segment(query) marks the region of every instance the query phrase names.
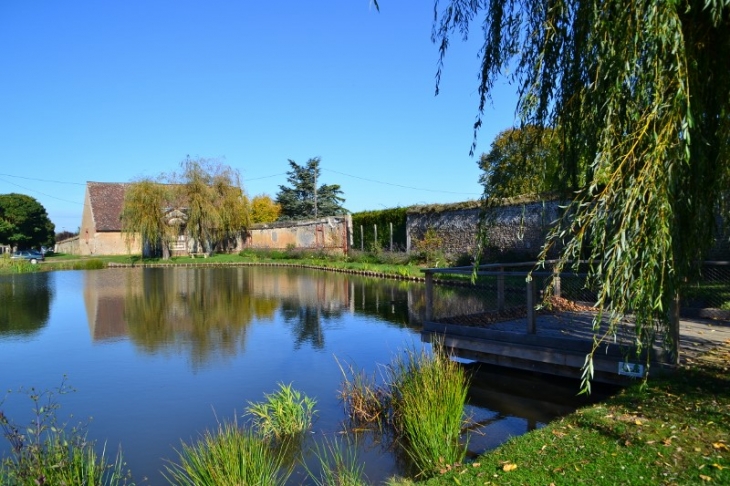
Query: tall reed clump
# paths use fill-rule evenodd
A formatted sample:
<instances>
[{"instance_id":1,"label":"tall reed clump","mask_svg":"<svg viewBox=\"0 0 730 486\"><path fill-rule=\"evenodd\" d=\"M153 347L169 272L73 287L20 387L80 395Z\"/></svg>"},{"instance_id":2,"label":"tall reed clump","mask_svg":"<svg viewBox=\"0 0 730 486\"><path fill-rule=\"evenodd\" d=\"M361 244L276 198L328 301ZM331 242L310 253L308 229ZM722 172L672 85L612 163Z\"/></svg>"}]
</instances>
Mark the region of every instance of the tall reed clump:
<instances>
[{"instance_id":1,"label":"tall reed clump","mask_svg":"<svg viewBox=\"0 0 730 486\"><path fill-rule=\"evenodd\" d=\"M392 367L393 411L395 427L406 440L406 449L421 473L426 476L432 475L445 466L462 462L467 448L460 441L461 428L464 420L463 414L468 390L468 381L460 364L452 360L440 349L435 349L433 354L411 351L395 359Z\"/></svg>"},{"instance_id":2,"label":"tall reed clump","mask_svg":"<svg viewBox=\"0 0 730 486\"><path fill-rule=\"evenodd\" d=\"M315 411L316 400L309 397L294 389L291 384L286 385L279 383L279 391L269 394L265 394L265 401L256 403L250 402L246 413L252 417L254 426L260 431L263 436L279 439L291 437L310 429Z\"/></svg>"},{"instance_id":3,"label":"tall reed clump","mask_svg":"<svg viewBox=\"0 0 730 486\"><path fill-rule=\"evenodd\" d=\"M7 486L76 485L114 486L132 484L128 471L123 471L124 463L120 452L112 462L107 458L105 447L99 454L95 449L95 443L88 440L83 426L67 428L66 424L57 422L57 413L60 406L56 398L60 394L65 394L71 390L64 384L56 390L40 392L33 389L25 391L33 403L32 410L32 417L28 426L21 426L10 419L0 409L0 429L10 445L10 453L0 461L0 484Z\"/></svg>"},{"instance_id":4,"label":"tall reed clump","mask_svg":"<svg viewBox=\"0 0 730 486\"><path fill-rule=\"evenodd\" d=\"M276 486L285 484L292 472L291 467L284 467L283 455L272 446L271 441L250 429L241 428L235 421L221 424L216 432L206 431L196 444L184 444L179 452L179 462L166 466L164 475L170 484L179 486L222 485L257 485Z\"/></svg>"},{"instance_id":5,"label":"tall reed clump","mask_svg":"<svg viewBox=\"0 0 730 486\"><path fill-rule=\"evenodd\" d=\"M435 342L433 352L409 350L393 359L386 371L385 385L378 385L375 381L352 369L342 370L345 378L341 396L349 415L355 426L373 424L382 427L401 443L421 475L428 477L449 465L461 462L466 452L466 444L460 440L469 381L464 370L459 363L452 361L440 344Z\"/></svg>"}]
</instances>

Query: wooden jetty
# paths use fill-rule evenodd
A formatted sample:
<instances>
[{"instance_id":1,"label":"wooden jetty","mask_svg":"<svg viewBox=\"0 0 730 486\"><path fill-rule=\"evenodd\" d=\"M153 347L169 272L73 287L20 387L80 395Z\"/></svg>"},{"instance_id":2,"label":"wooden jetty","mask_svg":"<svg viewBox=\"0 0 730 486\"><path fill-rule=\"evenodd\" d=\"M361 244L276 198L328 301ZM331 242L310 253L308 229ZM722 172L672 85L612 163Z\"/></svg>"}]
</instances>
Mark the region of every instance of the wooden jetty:
<instances>
[{"instance_id":1,"label":"wooden jetty","mask_svg":"<svg viewBox=\"0 0 730 486\"><path fill-rule=\"evenodd\" d=\"M470 273L471 267L462 269L426 269L426 314L421 335L424 342L439 341L456 357L489 364L573 378L581 378L587 357L594 347L593 323L595 314L587 311L575 312L541 313L535 310L536 296L534 279L526 279L524 318L475 325L473 321L468 325L460 324L460 320L433 316L433 293L434 276L440 273ZM619 332L600 344L593 355L593 381L614 384L626 384L645 375L649 371L653 374L671 372L679 363L679 346L667 351L662 345L662 338L658 335L654 346L637 355L632 321L628 320L623 323ZM503 265L485 265L480 268L480 275L497 276L498 307L504 307L504 276L527 276L525 271L506 271ZM680 340L679 312L677 308L672 315L673 321L672 332L678 344ZM599 334L608 324L604 322L599 327ZM558 278L558 287L560 275L544 274ZM682 327L689 326L689 322L682 322ZM533 276L541 274L533 271Z\"/></svg>"}]
</instances>

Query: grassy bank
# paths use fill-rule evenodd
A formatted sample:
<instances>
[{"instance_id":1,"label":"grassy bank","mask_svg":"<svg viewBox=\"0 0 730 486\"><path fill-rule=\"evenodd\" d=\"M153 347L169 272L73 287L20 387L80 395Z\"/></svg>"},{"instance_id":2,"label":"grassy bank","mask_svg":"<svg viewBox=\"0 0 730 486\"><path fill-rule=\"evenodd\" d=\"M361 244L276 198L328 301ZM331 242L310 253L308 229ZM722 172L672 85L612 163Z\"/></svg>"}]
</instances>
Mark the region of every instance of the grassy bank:
<instances>
[{"instance_id":1,"label":"grassy bank","mask_svg":"<svg viewBox=\"0 0 730 486\"><path fill-rule=\"evenodd\" d=\"M637 385L602 403L580 410L541 429L516 438L470 463L442 468L442 475L422 483L429 485L454 484L468 485L631 484L673 485L706 484L730 484L730 378L727 373L730 360L730 342L673 375L660 379L652 379L645 388Z\"/></svg>"}]
</instances>

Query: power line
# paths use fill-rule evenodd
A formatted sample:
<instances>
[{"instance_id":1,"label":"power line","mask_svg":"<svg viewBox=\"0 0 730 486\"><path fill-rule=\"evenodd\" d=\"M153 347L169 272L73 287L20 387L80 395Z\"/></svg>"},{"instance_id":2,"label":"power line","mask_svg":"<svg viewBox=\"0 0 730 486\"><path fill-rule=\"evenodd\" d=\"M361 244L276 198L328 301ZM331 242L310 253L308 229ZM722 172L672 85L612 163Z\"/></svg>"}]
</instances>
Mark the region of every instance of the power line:
<instances>
[{"instance_id":1,"label":"power line","mask_svg":"<svg viewBox=\"0 0 730 486\"><path fill-rule=\"evenodd\" d=\"M462 192L458 192L439 190L420 188L402 185L381 181L375 180L353 175L340 172L330 169L326 169L322 168L321 170L323 170L358 179L364 180L370 182L386 185L408 189L415 190L430 192L463 195L482 195L478 193Z\"/></svg>"},{"instance_id":2,"label":"power line","mask_svg":"<svg viewBox=\"0 0 730 486\"><path fill-rule=\"evenodd\" d=\"M26 177L0 173L0 176L10 177L28 180L43 182L47 182L63 184L78 185L87 185L84 183L70 182L64 181L60 181L44 179Z\"/></svg>"},{"instance_id":3,"label":"power line","mask_svg":"<svg viewBox=\"0 0 730 486\"><path fill-rule=\"evenodd\" d=\"M0 179L0 181L4 182L11 185L45 196L57 200L74 204L78 204L83 206L83 204L77 201L73 201L60 198L44 193L40 191L13 183L4 179ZM39 178L34 180L40 180Z\"/></svg>"}]
</instances>

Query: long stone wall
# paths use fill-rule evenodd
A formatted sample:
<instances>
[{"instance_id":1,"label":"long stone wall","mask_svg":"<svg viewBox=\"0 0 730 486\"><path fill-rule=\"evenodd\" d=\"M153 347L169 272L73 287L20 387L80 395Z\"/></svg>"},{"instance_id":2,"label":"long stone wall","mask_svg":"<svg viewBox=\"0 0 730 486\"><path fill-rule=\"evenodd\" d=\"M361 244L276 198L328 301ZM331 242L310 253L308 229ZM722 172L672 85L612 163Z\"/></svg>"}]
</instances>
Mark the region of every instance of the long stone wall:
<instances>
[{"instance_id":1,"label":"long stone wall","mask_svg":"<svg viewBox=\"0 0 730 486\"><path fill-rule=\"evenodd\" d=\"M242 244L243 248L270 249L297 249L320 250L339 253L346 253L352 244L352 223L350 215L344 215L308 221L279 222L253 225L245 234Z\"/></svg>"},{"instance_id":2,"label":"long stone wall","mask_svg":"<svg viewBox=\"0 0 730 486\"><path fill-rule=\"evenodd\" d=\"M499 258L533 259L538 256L550 225L558 218L560 209L557 201L545 201L501 206L491 209L489 215L492 222L488 231L489 243L485 254L486 259ZM414 251L418 246L418 242L424 239L429 229L433 230L441 243L440 248L445 254L453 256L474 254L477 242L477 231L480 215L480 208L476 207L449 210L447 206L440 210L427 210L417 207L407 213L407 243L408 251Z\"/></svg>"}]
</instances>

